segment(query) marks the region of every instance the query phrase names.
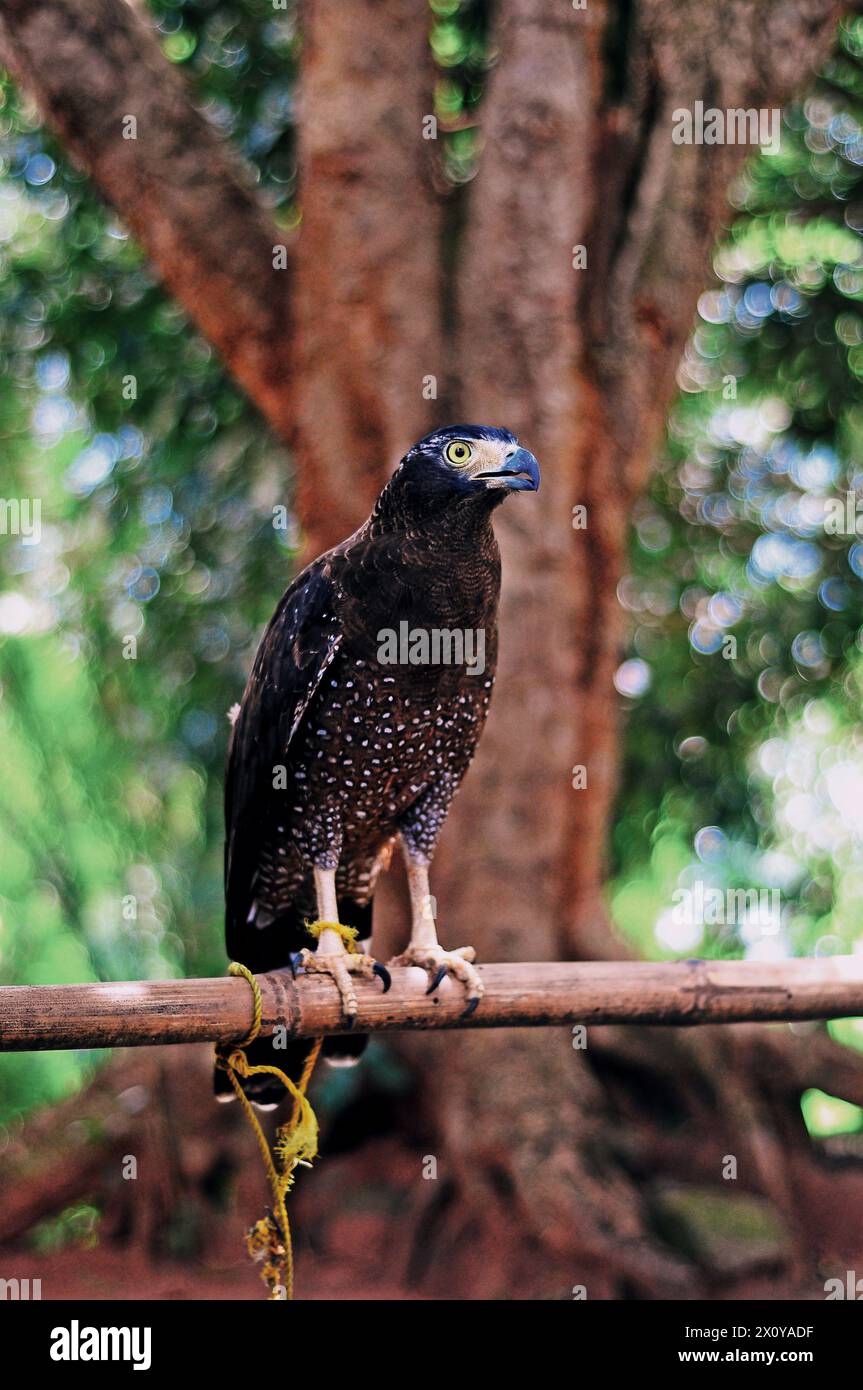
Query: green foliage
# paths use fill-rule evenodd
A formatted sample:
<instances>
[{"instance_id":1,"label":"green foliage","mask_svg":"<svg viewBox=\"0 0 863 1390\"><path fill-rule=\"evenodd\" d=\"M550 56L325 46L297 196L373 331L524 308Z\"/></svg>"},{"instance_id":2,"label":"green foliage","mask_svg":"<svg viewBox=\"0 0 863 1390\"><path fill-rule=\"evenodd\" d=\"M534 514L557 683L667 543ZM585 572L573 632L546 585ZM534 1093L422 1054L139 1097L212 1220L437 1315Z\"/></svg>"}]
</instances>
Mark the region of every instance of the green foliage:
<instances>
[{"instance_id":1,"label":"green foliage","mask_svg":"<svg viewBox=\"0 0 863 1390\"><path fill-rule=\"evenodd\" d=\"M63 1210L59 1215L42 1220L28 1232L27 1243L34 1250L40 1253L48 1253L63 1249L74 1248L84 1250L91 1249L98 1244L100 1214L97 1208L88 1204L78 1203Z\"/></svg>"},{"instance_id":2,"label":"green foliage","mask_svg":"<svg viewBox=\"0 0 863 1390\"><path fill-rule=\"evenodd\" d=\"M41 505L41 540L0 536L0 737L5 752L0 827L0 978L24 983L220 972L225 964L221 942L221 788L230 706L240 697L259 632L290 576L298 536L287 508L289 469L284 455L183 315L154 282L137 248L7 82L0 87L0 421L4 497L33 499ZM296 43L293 17L262 2L241 11L224 4L155 4L169 57L186 65L201 105L259 168L262 194L282 223L292 221L295 178L289 73ZM0 1116L72 1091L92 1063L87 1053L7 1058L0 1072Z\"/></svg>"},{"instance_id":3,"label":"green foliage","mask_svg":"<svg viewBox=\"0 0 863 1390\"><path fill-rule=\"evenodd\" d=\"M843 1099L831 1096L820 1090L813 1088L806 1091L801 1098L801 1103L804 1119L810 1132L817 1137L830 1137L842 1134L855 1134L863 1131L863 1110L858 1106Z\"/></svg>"},{"instance_id":4,"label":"green foliage","mask_svg":"<svg viewBox=\"0 0 863 1390\"><path fill-rule=\"evenodd\" d=\"M440 71L435 88L434 106L440 129L442 168L445 179L455 186L469 182L477 172L481 146L481 137L478 108L484 91L486 75L496 58L489 36L490 10L488 0L429 0L431 13L429 40L433 58Z\"/></svg>"},{"instance_id":5,"label":"green foliage","mask_svg":"<svg viewBox=\"0 0 863 1390\"><path fill-rule=\"evenodd\" d=\"M863 22L854 18L841 31L839 48L811 95L785 113L781 153L753 157L730 192L735 215L715 252L716 284L701 296L698 321L679 370L680 395L670 417L666 455L649 496L636 510L630 574L620 586L620 599L632 617L632 649L617 679L628 709L626 761L614 838L613 910L620 923L647 953L760 956L845 952L859 948L863 918L863 765L861 619L863 548L860 533L836 534L825 523L830 498L855 507L861 492L863 301ZM675 916L673 893L700 880L716 887L780 890L781 918L689 927Z\"/></svg>"}]
</instances>

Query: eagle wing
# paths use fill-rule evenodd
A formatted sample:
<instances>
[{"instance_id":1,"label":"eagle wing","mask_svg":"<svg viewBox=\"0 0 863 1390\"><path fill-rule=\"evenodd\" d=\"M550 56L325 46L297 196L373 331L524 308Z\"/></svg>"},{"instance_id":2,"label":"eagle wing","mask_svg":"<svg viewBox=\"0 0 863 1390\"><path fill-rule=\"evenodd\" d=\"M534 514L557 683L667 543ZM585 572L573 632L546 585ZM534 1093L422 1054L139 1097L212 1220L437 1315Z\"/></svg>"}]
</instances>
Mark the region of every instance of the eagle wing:
<instances>
[{"instance_id":1,"label":"eagle wing","mask_svg":"<svg viewBox=\"0 0 863 1390\"><path fill-rule=\"evenodd\" d=\"M241 936L254 902L255 877L261 849L274 820L274 768L288 764L290 747L304 714L339 648L343 637L326 556L302 572L285 593L261 640L231 737L225 791L226 840L225 851L226 934L229 952Z\"/></svg>"}]
</instances>

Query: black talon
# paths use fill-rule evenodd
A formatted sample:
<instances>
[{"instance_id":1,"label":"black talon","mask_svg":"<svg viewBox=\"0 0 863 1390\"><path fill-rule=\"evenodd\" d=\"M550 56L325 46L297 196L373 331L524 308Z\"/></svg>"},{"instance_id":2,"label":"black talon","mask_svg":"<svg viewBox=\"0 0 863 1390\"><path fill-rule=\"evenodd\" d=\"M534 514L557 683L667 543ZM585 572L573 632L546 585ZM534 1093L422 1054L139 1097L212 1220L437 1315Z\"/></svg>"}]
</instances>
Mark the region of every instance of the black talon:
<instances>
[{"instance_id":1,"label":"black talon","mask_svg":"<svg viewBox=\"0 0 863 1390\"><path fill-rule=\"evenodd\" d=\"M480 1002L480 997L475 997L469 1001L461 1015L462 1019L470 1018L476 1010Z\"/></svg>"},{"instance_id":2,"label":"black talon","mask_svg":"<svg viewBox=\"0 0 863 1390\"><path fill-rule=\"evenodd\" d=\"M288 964L293 978L296 979L298 970L302 973L301 954L297 952L290 952Z\"/></svg>"},{"instance_id":3,"label":"black talon","mask_svg":"<svg viewBox=\"0 0 863 1390\"><path fill-rule=\"evenodd\" d=\"M344 1014L343 1017L344 1031L349 1032L353 1030L356 1018L356 1015L352 1014Z\"/></svg>"},{"instance_id":4,"label":"black talon","mask_svg":"<svg viewBox=\"0 0 863 1390\"><path fill-rule=\"evenodd\" d=\"M373 974L382 980L383 986L382 992L385 994L391 988L392 980L391 974L385 966L377 962L373 963Z\"/></svg>"},{"instance_id":5,"label":"black talon","mask_svg":"<svg viewBox=\"0 0 863 1390\"><path fill-rule=\"evenodd\" d=\"M426 991L426 995L430 995L437 988L448 973L448 967L445 965L440 965L433 980L428 987Z\"/></svg>"}]
</instances>

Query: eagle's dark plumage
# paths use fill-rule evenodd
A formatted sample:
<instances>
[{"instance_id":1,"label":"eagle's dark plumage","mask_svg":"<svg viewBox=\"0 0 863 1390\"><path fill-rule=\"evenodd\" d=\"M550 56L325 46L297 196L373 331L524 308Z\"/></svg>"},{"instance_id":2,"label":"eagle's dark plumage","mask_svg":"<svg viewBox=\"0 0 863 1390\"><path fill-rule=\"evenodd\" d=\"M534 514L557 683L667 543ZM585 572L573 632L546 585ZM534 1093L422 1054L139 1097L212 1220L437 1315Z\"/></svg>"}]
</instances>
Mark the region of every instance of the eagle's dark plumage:
<instances>
[{"instance_id":1,"label":"eagle's dark plumage","mask_svg":"<svg viewBox=\"0 0 863 1390\"><path fill-rule=\"evenodd\" d=\"M463 981L472 1008L482 992L469 949L450 954L439 948L429 907L427 872L449 805L472 758L487 713L496 665L500 557L490 520L509 490L537 489L539 476L537 461L506 430L461 425L430 434L408 452L380 496L368 520L352 536L308 565L286 591L261 641L232 732L226 786L226 945L230 956L257 972L286 966L310 941L304 923L335 916L368 943L376 877L399 836L407 859L413 909L411 946L399 962L422 964L436 983L449 971ZM474 665L429 661L397 665L382 659L382 633L472 633ZM249 1060L269 1060L293 1073L303 1064L307 1042L274 1053L268 1039L254 1044ZM244 1084L258 1102L279 1100L281 1089L268 1078L253 1078ZM332 932L323 936L316 959L305 958L306 969L324 967L341 945ZM333 1059L360 1052L363 1038L329 1038L324 1049ZM350 982L342 972L340 986L348 1015ZM230 1093L225 1073L216 1071L217 1092ZM481 635L484 663L476 659Z\"/></svg>"}]
</instances>

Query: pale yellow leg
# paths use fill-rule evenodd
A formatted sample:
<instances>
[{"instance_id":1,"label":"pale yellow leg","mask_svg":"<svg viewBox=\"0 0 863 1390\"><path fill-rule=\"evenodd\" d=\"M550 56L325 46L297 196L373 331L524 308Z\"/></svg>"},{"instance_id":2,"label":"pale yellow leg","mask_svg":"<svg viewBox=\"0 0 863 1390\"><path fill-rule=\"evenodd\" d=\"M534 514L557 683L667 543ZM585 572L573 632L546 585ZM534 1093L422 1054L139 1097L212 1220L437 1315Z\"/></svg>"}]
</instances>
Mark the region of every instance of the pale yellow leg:
<instances>
[{"instance_id":1,"label":"pale yellow leg","mask_svg":"<svg viewBox=\"0 0 863 1390\"><path fill-rule=\"evenodd\" d=\"M451 974L463 985L466 995L466 1013L473 1013L484 993L483 982L473 963L476 958L475 948L468 946L448 951L439 944L434 913L434 901L430 893L427 861L411 852L407 845L402 841L408 877L412 916L410 941L406 951L390 960L389 964L418 966L426 971L430 978L429 993L441 982L445 975Z\"/></svg>"},{"instance_id":2,"label":"pale yellow leg","mask_svg":"<svg viewBox=\"0 0 863 1390\"><path fill-rule=\"evenodd\" d=\"M349 953L340 934L334 930L323 929L315 951L305 949L299 954L303 970L308 973L326 973L332 977L339 991L345 1021L348 1027L352 1026L358 1011L358 1004L351 975L361 975L371 978L382 970L366 952ZM338 921L338 913L335 869L315 868L314 873L319 921ZM387 979L382 976L385 988L388 988Z\"/></svg>"}]
</instances>

